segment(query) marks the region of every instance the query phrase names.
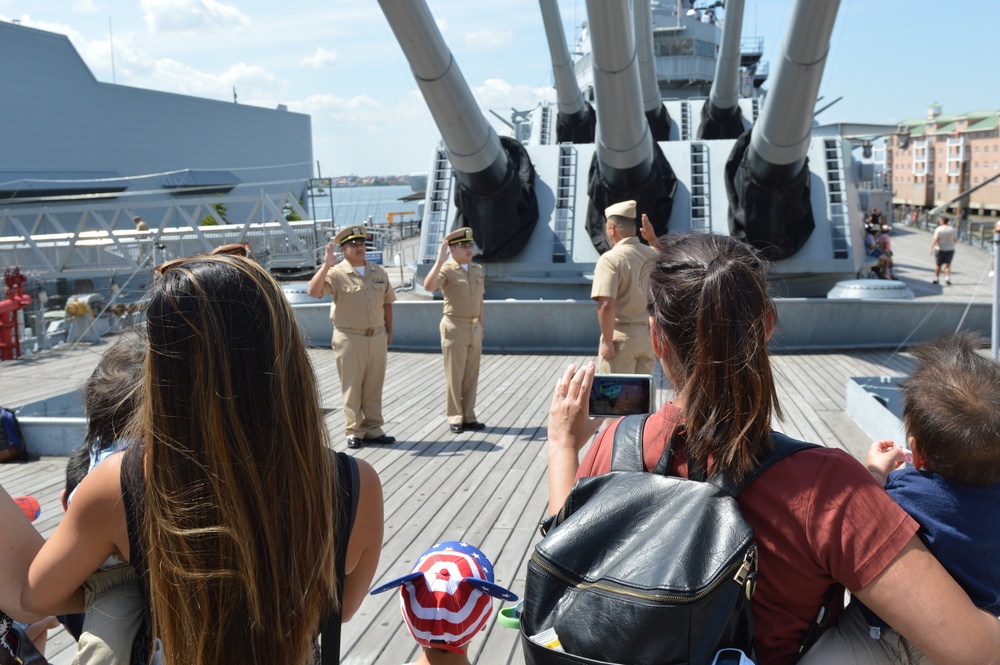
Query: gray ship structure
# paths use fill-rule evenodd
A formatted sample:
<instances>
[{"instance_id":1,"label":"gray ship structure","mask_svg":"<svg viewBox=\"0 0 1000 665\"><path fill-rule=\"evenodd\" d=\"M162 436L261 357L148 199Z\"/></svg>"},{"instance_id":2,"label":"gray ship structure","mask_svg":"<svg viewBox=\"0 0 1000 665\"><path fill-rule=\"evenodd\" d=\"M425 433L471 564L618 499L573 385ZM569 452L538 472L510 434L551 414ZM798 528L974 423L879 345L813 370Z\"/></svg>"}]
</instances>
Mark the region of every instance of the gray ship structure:
<instances>
[{"instance_id":1,"label":"gray ship structure","mask_svg":"<svg viewBox=\"0 0 1000 665\"><path fill-rule=\"evenodd\" d=\"M583 54L571 59L555 0L539 0L551 54L557 101L514 116L511 137L500 137L482 115L458 66L423 0L379 0L441 134L441 143L432 153L426 196L418 276L428 269L446 232L461 225L471 226L487 278L487 299L587 299L596 260L608 248L603 233L603 207L621 200L636 199L659 234L692 231L726 233L752 244L773 262L772 275L778 296L824 296L838 281L855 277L863 262L862 222L849 140L839 136L812 136L814 109L839 1L797 1L763 103L758 89L767 74L758 40L749 40L751 49L741 48L743 0L726 0L723 21L714 14L723 3L637 1L633 3L587 1L588 20L577 46Z\"/></svg>"}]
</instances>

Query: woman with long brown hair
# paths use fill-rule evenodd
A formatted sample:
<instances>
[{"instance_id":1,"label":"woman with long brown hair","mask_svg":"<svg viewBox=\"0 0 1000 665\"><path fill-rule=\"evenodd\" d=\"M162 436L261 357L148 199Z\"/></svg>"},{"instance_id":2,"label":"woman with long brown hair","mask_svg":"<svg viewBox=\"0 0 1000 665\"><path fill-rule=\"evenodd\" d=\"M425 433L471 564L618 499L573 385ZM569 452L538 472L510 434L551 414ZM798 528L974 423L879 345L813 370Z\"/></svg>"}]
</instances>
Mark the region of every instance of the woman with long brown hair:
<instances>
[{"instance_id":1,"label":"woman with long brown hair","mask_svg":"<svg viewBox=\"0 0 1000 665\"><path fill-rule=\"evenodd\" d=\"M378 563L382 533L382 499L379 479L369 464L331 453L311 367L292 311L273 277L247 257L220 254L173 261L158 267L146 308L148 345L144 386L129 437L133 442L126 452L109 457L82 481L67 514L33 562L21 598L27 608L79 611L82 605L81 583L113 552L136 567L150 609L148 650L159 639L166 664L277 663L304 665L312 656L313 642L324 617L350 618L361 603ZM349 530L352 500L358 505L353 530Z\"/></svg>"},{"instance_id":2,"label":"woman with long brown hair","mask_svg":"<svg viewBox=\"0 0 1000 665\"><path fill-rule=\"evenodd\" d=\"M843 450L815 447L796 452L767 468L737 496L742 513L753 528L759 551L759 576L753 601L757 647L762 664L784 665L796 662L809 625L817 618L828 588L841 590L833 595L834 613L840 612L844 586L938 663L996 663L1000 657L1000 621L977 608L915 535L919 526L885 493L865 468ZM643 454L646 471L654 469L668 444L674 450L668 474L683 477L722 474L735 484L748 477L774 448L770 438L772 415L781 414L766 345L775 326L775 307L767 292L766 263L745 245L730 237L712 234L689 234L662 238L658 254L646 264L646 287L654 351L677 396L649 417L643 429ZM557 382L549 414L550 513L558 512L577 478L609 472L616 421L602 431L580 462L579 453L600 424L586 415L594 368L592 363L578 371L572 365Z\"/></svg>"}]
</instances>

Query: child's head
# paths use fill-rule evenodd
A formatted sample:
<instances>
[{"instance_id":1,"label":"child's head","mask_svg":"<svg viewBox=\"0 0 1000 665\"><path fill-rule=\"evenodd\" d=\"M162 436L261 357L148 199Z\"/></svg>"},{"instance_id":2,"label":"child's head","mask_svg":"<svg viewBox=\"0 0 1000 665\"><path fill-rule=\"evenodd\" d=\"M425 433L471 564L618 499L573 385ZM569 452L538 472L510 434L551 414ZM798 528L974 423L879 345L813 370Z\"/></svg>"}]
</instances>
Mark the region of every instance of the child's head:
<instances>
[{"instance_id":1,"label":"child's head","mask_svg":"<svg viewBox=\"0 0 1000 665\"><path fill-rule=\"evenodd\" d=\"M961 332L913 350L918 363L912 375L900 384L903 392L903 417L908 436L912 438L914 453L927 462L929 467L951 480L977 486L987 486L1000 482L1000 364L976 352L989 344L975 333Z\"/></svg>"},{"instance_id":2,"label":"child's head","mask_svg":"<svg viewBox=\"0 0 1000 665\"><path fill-rule=\"evenodd\" d=\"M493 611L493 597L514 602L518 597L508 590L495 584L492 565L486 555L476 548L465 543L450 541L433 546L418 559L411 573L382 585L370 592L374 595L400 586L401 609L405 624L416 641L425 648L464 653L463 646L485 627Z\"/></svg>"},{"instance_id":3,"label":"child's head","mask_svg":"<svg viewBox=\"0 0 1000 665\"><path fill-rule=\"evenodd\" d=\"M88 423L86 437L87 447L95 454L123 436L138 404L137 396L144 374L144 362L148 346L146 340L138 334L123 334L105 353L84 387L84 405Z\"/></svg>"}]
</instances>

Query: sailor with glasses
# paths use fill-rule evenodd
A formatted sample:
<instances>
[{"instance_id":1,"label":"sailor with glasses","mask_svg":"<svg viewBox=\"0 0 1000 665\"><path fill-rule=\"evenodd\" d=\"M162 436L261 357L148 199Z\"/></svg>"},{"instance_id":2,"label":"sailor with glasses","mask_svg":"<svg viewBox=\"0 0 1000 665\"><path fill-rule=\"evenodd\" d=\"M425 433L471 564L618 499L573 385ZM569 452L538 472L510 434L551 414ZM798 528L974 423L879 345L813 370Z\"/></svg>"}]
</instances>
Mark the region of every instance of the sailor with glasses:
<instances>
[{"instance_id":1,"label":"sailor with glasses","mask_svg":"<svg viewBox=\"0 0 1000 665\"><path fill-rule=\"evenodd\" d=\"M326 247L323 263L309 282L308 293L317 299L329 294L333 300L330 313L334 326L332 343L341 385L348 448L360 448L367 444L387 444L396 440L383 432L382 393L387 361L387 350L392 338L392 303L396 298L385 270L380 266L366 260L366 228L362 225L344 227ZM338 264L336 246L341 248L344 258Z\"/></svg>"}]
</instances>

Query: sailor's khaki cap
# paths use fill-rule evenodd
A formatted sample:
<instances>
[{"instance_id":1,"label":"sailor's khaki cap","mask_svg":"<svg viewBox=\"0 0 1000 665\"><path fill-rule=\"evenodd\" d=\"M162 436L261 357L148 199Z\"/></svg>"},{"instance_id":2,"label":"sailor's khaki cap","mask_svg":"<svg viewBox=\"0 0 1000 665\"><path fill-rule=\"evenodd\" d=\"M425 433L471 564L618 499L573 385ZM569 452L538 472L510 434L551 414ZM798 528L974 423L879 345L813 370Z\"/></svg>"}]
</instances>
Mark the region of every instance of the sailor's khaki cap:
<instances>
[{"instance_id":1,"label":"sailor's khaki cap","mask_svg":"<svg viewBox=\"0 0 1000 665\"><path fill-rule=\"evenodd\" d=\"M632 219L636 219L636 200L628 200L610 206L605 209L605 217L619 216Z\"/></svg>"},{"instance_id":2,"label":"sailor's khaki cap","mask_svg":"<svg viewBox=\"0 0 1000 665\"><path fill-rule=\"evenodd\" d=\"M357 239L367 239L367 231L365 225L356 225L346 227L337 233L333 241L338 245L342 245L347 242Z\"/></svg>"},{"instance_id":3,"label":"sailor's khaki cap","mask_svg":"<svg viewBox=\"0 0 1000 665\"><path fill-rule=\"evenodd\" d=\"M473 233L471 227L463 227L453 231L445 236L444 240L450 245L453 245L473 242Z\"/></svg>"}]
</instances>

